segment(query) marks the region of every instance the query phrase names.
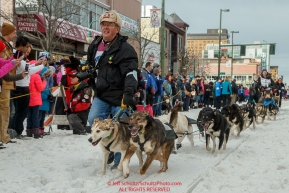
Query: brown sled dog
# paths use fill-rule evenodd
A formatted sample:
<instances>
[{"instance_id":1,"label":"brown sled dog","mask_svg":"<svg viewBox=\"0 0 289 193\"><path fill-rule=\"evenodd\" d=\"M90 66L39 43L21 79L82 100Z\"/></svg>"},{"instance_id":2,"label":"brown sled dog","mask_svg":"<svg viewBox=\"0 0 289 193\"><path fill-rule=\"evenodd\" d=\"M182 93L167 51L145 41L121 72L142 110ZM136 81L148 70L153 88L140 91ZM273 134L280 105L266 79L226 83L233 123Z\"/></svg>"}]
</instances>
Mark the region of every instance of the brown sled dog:
<instances>
[{"instance_id":1,"label":"brown sled dog","mask_svg":"<svg viewBox=\"0 0 289 193\"><path fill-rule=\"evenodd\" d=\"M107 119L103 120L99 120L99 118L96 118L93 125L91 129L91 137L87 140L94 146L99 145L103 153L102 156L102 174L105 174L106 172L107 163L110 151L111 152L120 152L121 154L121 158L119 166L118 164L118 169L122 171L122 161L125 154L130 145L130 140L131 136L126 124L122 124L117 121L113 121L110 117Z\"/></svg>"},{"instance_id":2,"label":"brown sled dog","mask_svg":"<svg viewBox=\"0 0 289 193\"><path fill-rule=\"evenodd\" d=\"M129 161L135 151L139 159L140 173L142 176L146 172L148 168L151 164L153 160L160 160L162 168L157 173L164 172L168 169L168 160L172 151L174 147L174 139L166 140L166 127L160 120L150 117L147 112L140 112L136 111L130 115L130 119L128 127L131 132L131 145L127 151L123 161L123 167L124 177L128 177L130 172L128 167ZM148 155L145 162L143 165L142 152L143 151Z\"/></svg>"}]
</instances>

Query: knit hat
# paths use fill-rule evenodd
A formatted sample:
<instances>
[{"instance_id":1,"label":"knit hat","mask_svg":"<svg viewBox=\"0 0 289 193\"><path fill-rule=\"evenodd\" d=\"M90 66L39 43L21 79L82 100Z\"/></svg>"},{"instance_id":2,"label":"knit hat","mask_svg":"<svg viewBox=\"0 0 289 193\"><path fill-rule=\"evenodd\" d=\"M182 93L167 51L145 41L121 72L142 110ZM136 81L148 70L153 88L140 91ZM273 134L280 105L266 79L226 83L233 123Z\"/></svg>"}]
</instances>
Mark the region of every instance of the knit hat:
<instances>
[{"instance_id":1,"label":"knit hat","mask_svg":"<svg viewBox=\"0 0 289 193\"><path fill-rule=\"evenodd\" d=\"M8 23L5 23L5 21L2 25L1 32L3 37L4 36L8 35L14 32L15 30L16 32L16 28L12 25Z\"/></svg>"},{"instance_id":2,"label":"knit hat","mask_svg":"<svg viewBox=\"0 0 289 193\"><path fill-rule=\"evenodd\" d=\"M267 69L263 69L262 72L266 71L267 73Z\"/></svg>"},{"instance_id":3,"label":"knit hat","mask_svg":"<svg viewBox=\"0 0 289 193\"><path fill-rule=\"evenodd\" d=\"M39 60L41 58L44 57L47 59L48 59L48 55L44 53L41 53L38 57Z\"/></svg>"},{"instance_id":4,"label":"knit hat","mask_svg":"<svg viewBox=\"0 0 289 193\"><path fill-rule=\"evenodd\" d=\"M6 47L5 43L1 42L0 43L0 52L4 51Z\"/></svg>"},{"instance_id":5,"label":"knit hat","mask_svg":"<svg viewBox=\"0 0 289 193\"><path fill-rule=\"evenodd\" d=\"M161 71L157 68L156 67L153 71L153 74L156 74L160 72Z\"/></svg>"},{"instance_id":6,"label":"knit hat","mask_svg":"<svg viewBox=\"0 0 289 193\"><path fill-rule=\"evenodd\" d=\"M107 11L103 13L100 17L100 23L105 22L103 21L112 22L116 24L121 28L122 26L122 20L119 15L115 10L109 10L111 11Z\"/></svg>"}]
</instances>

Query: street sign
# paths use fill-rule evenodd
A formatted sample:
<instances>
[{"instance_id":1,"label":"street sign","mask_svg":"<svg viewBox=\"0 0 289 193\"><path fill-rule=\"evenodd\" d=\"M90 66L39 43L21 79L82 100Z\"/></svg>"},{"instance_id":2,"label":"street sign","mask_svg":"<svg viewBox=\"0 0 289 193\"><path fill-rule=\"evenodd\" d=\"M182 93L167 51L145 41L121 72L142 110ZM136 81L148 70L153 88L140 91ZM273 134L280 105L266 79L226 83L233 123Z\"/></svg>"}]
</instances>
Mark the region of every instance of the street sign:
<instances>
[{"instance_id":1,"label":"street sign","mask_svg":"<svg viewBox=\"0 0 289 193\"><path fill-rule=\"evenodd\" d=\"M220 75L225 75L225 72L220 72Z\"/></svg>"}]
</instances>

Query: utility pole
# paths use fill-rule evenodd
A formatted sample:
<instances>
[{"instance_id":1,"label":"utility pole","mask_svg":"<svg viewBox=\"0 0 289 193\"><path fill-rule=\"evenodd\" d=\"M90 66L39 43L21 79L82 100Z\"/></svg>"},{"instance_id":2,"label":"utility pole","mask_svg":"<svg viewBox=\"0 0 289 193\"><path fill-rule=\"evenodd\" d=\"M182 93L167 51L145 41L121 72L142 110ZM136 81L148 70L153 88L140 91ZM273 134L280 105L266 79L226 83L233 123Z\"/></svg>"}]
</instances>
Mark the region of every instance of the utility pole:
<instances>
[{"instance_id":1,"label":"utility pole","mask_svg":"<svg viewBox=\"0 0 289 193\"><path fill-rule=\"evenodd\" d=\"M164 61L164 40L165 40L164 36L165 32L164 34L165 30L165 0L162 0L162 7L161 11L162 9L161 22L161 36L160 34L161 39L160 44L161 42L161 73L163 74L161 74L163 78L165 76Z\"/></svg>"}]
</instances>

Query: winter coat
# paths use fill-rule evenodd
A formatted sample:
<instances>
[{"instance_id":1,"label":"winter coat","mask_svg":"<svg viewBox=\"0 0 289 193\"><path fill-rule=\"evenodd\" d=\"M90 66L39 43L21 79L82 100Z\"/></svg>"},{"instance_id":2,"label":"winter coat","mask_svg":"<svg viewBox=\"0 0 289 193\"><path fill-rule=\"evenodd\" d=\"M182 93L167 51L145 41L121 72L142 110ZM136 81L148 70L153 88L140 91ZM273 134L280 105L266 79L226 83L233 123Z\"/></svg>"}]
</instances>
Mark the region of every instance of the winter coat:
<instances>
[{"instance_id":1,"label":"winter coat","mask_svg":"<svg viewBox=\"0 0 289 193\"><path fill-rule=\"evenodd\" d=\"M243 88L239 88L238 91L238 95L242 96L246 96L244 94L244 89Z\"/></svg>"},{"instance_id":2,"label":"winter coat","mask_svg":"<svg viewBox=\"0 0 289 193\"><path fill-rule=\"evenodd\" d=\"M217 97L221 96L222 90L222 83L218 82L216 82L215 87L215 96Z\"/></svg>"},{"instance_id":3,"label":"winter coat","mask_svg":"<svg viewBox=\"0 0 289 193\"><path fill-rule=\"evenodd\" d=\"M238 92L238 88L235 82L236 81L232 81L231 83L232 91L233 94L237 94Z\"/></svg>"},{"instance_id":4,"label":"winter coat","mask_svg":"<svg viewBox=\"0 0 289 193\"><path fill-rule=\"evenodd\" d=\"M11 60L15 59L14 58L13 56L8 60L7 60L0 58L0 78L1 78L5 75L9 73L15 66L14 62L13 64Z\"/></svg>"},{"instance_id":5,"label":"winter coat","mask_svg":"<svg viewBox=\"0 0 289 193\"><path fill-rule=\"evenodd\" d=\"M222 94L229 95L233 94L232 93L232 88L231 83L227 80L225 80L222 84Z\"/></svg>"},{"instance_id":6,"label":"winter coat","mask_svg":"<svg viewBox=\"0 0 289 193\"><path fill-rule=\"evenodd\" d=\"M267 75L267 77L260 76L258 79L258 88L260 89L262 87L266 89L266 88L271 87L269 88L274 88L275 85L273 80Z\"/></svg>"},{"instance_id":7,"label":"winter coat","mask_svg":"<svg viewBox=\"0 0 289 193\"><path fill-rule=\"evenodd\" d=\"M171 84L167 81L169 80L166 80L163 82L164 86L164 94L168 96L169 97L173 96L172 95L172 93Z\"/></svg>"},{"instance_id":8,"label":"winter coat","mask_svg":"<svg viewBox=\"0 0 289 193\"><path fill-rule=\"evenodd\" d=\"M285 87L283 83L278 83L278 82L274 85L276 85L277 93L277 95L278 97L281 92L281 96L284 92Z\"/></svg>"},{"instance_id":9,"label":"winter coat","mask_svg":"<svg viewBox=\"0 0 289 193\"><path fill-rule=\"evenodd\" d=\"M42 106L39 107L39 110L45 111L49 111L50 109L50 105L51 107L49 100L48 101L48 96L50 93L49 87L47 84L45 88L41 93L42 102Z\"/></svg>"},{"instance_id":10,"label":"winter coat","mask_svg":"<svg viewBox=\"0 0 289 193\"><path fill-rule=\"evenodd\" d=\"M76 113L88 110L91 104L92 90L90 86L85 81L81 81L79 84L71 86L65 91L66 93L66 103L70 112L72 113Z\"/></svg>"},{"instance_id":11,"label":"winter coat","mask_svg":"<svg viewBox=\"0 0 289 193\"><path fill-rule=\"evenodd\" d=\"M141 71L141 75L143 78L141 79L147 81L146 86L146 90L148 93L148 88L153 89L155 93L156 92L158 91L158 87L156 83L156 80L154 74L153 75L150 71L149 73L146 69L143 69L142 73Z\"/></svg>"},{"instance_id":12,"label":"winter coat","mask_svg":"<svg viewBox=\"0 0 289 193\"><path fill-rule=\"evenodd\" d=\"M42 104L43 105L39 107L39 110L45 111L49 111L50 110L50 106L51 106L49 101L48 98L49 93L50 95L49 85L47 84L46 85L45 89L41 92ZM47 67L44 67L42 71L39 74L41 77L42 75L47 69ZM47 82L48 83L47 78L46 80Z\"/></svg>"},{"instance_id":13,"label":"winter coat","mask_svg":"<svg viewBox=\"0 0 289 193\"><path fill-rule=\"evenodd\" d=\"M30 99L29 106L41 106L42 104L41 92L45 89L47 82L46 84L46 80L42 80L39 74L40 73L35 73L30 76L29 91L30 89Z\"/></svg>"},{"instance_id":14,"label":"winter coat","mask_svg":"<svg viewBox=\"0 0 289 193\"><path fill-rule=\"evenodd\" d=\"M15 81L21 79L18 79L20 76L19 74L17 77L16 72L16 68L13 68L10 72L3 77L2 77L0 81L1 89L4 90L14 90L16 85L15 86ZM6 41L3 37L0 36L0 42L1 42L5 43L6 47L6 49L4 59L10 59L13 54L13 48L10 43ZM21 76L22 77L22 74Z\"/></svg>"},{"instance_id":15,"label":"winter coat","mask_svg":"<svg viewBox=\"0 0 289 193\"><path fill-rule=\"evenodd\" d=\"M88 82L89 84L95 92L95 96L105 101L111 105L120 106L123 98L124 93L130 96L132 96L136 93L137 89L138 82L137 78L138 58L137 54L133 47L127 42L128 37L117 33L116 39L111 42L105 50L101 56L96 66L95 60L95 56L97 52L98 45L102 42L102 37L96 36L94 40L90 45L88 49L87 58L87 62L98 69L97 77L95 72L92 79L91 77Z\"/></svg>"},{"instance_id":16,"label":"winter coat","mask_svg":"<svg viewBox=\"0 0 289 193\"><path fill-rule=\"evenodd\" d=\"M163 96L164 94L163 87L162 87L164 80L162 78L158 77L155 76L155 81L157 86L157 90L155 94L156 95Z\"/></svg>"}]
</instances>

